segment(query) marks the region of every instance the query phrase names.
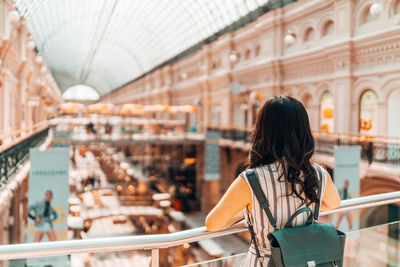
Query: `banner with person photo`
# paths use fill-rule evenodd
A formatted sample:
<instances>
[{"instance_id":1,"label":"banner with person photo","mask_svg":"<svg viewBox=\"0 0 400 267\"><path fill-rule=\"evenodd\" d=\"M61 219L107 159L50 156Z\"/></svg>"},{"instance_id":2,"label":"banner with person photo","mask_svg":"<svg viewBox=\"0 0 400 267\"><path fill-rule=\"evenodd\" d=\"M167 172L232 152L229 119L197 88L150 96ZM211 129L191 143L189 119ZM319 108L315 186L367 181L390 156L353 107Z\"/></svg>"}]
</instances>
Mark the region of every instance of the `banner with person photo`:
<instances>
[{"instance_id":1,"label":"banner with person photo","mask_svg":"<svg viewBox=\"0 0 400 267\"><path fill-rule=\"evenodd\" d=\"M69 148L51 148L44 151L34 148L30 149L30 162L31 166L29 176L29 191L28 202L29 208L28 217L27 242L41 242L63 240L67 239L67 233L68 229L67 222L69 190ZM61 266L59 267L69 266L67 256L59 256L55 257L32 258L27 260L27 266Z\"/></svg>"},{"instance_id":2,"label":"banner with person photo","mask_svg":"<svg viewBox=\"0 0 400 267\"><path fill-rule=\"evenodd\" d=\"M341 198L343 200L359 197L360 195L360 164L361 146L334 146L334 157L335 161L334 166L334 182L337 188ZM352 211L339 213L335 218L335 222L336 227L347 232L347 231L359 228L359 210Z\"/></svg>"}]
</instances>

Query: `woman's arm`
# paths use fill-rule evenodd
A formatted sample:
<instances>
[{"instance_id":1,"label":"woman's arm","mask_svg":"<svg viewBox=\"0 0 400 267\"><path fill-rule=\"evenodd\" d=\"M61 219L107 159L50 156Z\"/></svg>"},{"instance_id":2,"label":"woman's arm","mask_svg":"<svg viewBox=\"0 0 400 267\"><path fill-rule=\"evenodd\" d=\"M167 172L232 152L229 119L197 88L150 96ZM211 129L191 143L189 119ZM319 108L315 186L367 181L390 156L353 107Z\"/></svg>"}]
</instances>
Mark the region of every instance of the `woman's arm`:
<instances>
[{"instance_id":1,"label":"woman's arm","mask_svg":"<svg viewBox=\"0 0 400 267\"><path fill-rule=\"evenodd\" d=\"M243 209L247 206L251 211L251 191L247 183L243 177L239 176L235 180L228 189L217 205L211 210L206 219L205 224L208 231L218 230L229 226L243 218Z\"/></svg>"},{"instance_id":2,"label":"woman's arm","mask_svg":"<svg viewBox=\"0 0 400 267\"><path fill-rule=\"evenodd\" d=\"M37 202L33 203L33 204L29 206L28 211L28 217L32 219L33 220L35 220L37 216L37 207L38 209L39 202Z\"/></svg>"},{"instance_id":3,"label":"woman's arm","mask_svg":"<svg viewBox=\"0 0 400 267\"><path fill-rule=\"evenodd\" d=\"M335 185L334 184L329 173L325 171L327 178L324 194L321 207L321 210L328 210L333 209L339 207L341 201L340 196Z\"/></svg>"}]
</instances>

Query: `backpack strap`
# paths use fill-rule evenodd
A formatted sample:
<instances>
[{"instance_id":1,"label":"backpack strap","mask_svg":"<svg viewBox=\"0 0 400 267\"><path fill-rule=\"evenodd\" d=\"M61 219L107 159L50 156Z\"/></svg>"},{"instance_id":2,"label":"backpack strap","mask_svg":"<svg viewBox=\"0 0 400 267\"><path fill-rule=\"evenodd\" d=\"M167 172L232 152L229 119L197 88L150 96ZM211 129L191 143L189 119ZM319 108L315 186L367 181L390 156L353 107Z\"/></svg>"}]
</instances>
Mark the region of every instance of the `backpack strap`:
<instances>
[{"instance_id":1,"label":"backpack strap","mask_svg":"<svg viewBox=\"0 0 400 267\"><path fill-rule=\"evenodd\" d=\"M272 215L271 211L269 209L269 204L263 192L260 184L258 180L258 178L253 169L249 169L247 170L246 171L246 176L253 191L261 207L263 208L275 230L277 229L276 226L276 222ZM248 225L249 231L251 235L251 241L254 245L256 252L257 259L262 259L260 253L256 240L256 237L254 231L253 226L250 222ZM254 202L253 205L254 207Z\"/></svg>"},{"instance_id":2,"label":"backpack strap","mask_svg":"<svg viewBox=\"0 0 400 267\"><path fill-rule=\"evenodd\" d=\"M290 216L290 217L285 225L285 229L287 227L292 227L292 223L295 218L300 214L304 212L308 212L309 214L308 218L307 219L306 224L308 224L312 223L313 215L313 214L312 210L308 207L305 207L298 210Z\"/></svg>"},{"instance_id":3,"label":"backpack strap","mask_svg":"<svg viewBox=\"0 0 400 267\"><path fill-rule=\"evenodd\" d=\"M256 238L254 230L252 223L248 223L248 228L251 235L251 243L254 243L255 251L256 249L256 254L257 258L260 258L261 257L260 253L256 240Z\"/></svg>"},{"instance_id":4,"label":"backpack strap","mask_svg":"<svg viewBox=\"0 0 400 267\"><path fill-rule=\"evenodd\" d=\"M249 169L246 171L246 175L250 185L260 205L260 206L265 212L271 224L274 228L277 231L276 222L269 208L269 203L264 193L263 192L257 176L253 169Z\"/></svg>"},{"instance_id":5,"label":"backpack strap","mask_svg":"<svg viewBox=\"0 0 400 267\"><path fill-rule=\"evenodd\" d=\"M323 174L320 166L319 165L315 165L317 166L315 167L317 171L318 177L318 194L317 192L318 198L318 203L316 203L315 207L314 216L314 220L317 221L318 221L319 213L320 209L321 197L323 182Z\"/></svg>"}]
</instances>

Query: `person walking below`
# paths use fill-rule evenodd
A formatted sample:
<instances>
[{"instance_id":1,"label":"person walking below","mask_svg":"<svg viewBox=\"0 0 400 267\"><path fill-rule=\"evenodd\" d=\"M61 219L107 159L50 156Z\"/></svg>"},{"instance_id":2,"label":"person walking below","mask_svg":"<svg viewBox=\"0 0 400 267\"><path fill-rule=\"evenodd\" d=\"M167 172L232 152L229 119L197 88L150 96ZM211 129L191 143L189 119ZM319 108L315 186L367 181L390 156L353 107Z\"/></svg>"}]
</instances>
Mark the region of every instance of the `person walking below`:
<instances>
[{"instance_id":1,"label":"person walking below","mask_svg":"<svg viewBox=\"0 0 400 267\"><path fill-rule=\"evenodd\" d=\"M304 207L309 207L313 212L316 203L320 203L322 210L332 209L340 206L340 196L328 173L324 169L321 182L318 178L317 171L318 165L310 163L314 150L314 140L311 132L307 113L301 102L291 97L278 96L271 99L265 103L258 113L253 137L253 141L249 157L249 168L253 169L257 176L263 192L268 200L271 212L276 221L278 230L284 228L290 216L297 210ZM255 247L252 243L240 266L267 266L271 255L269 243L267 238L267 234L274 231L267 216L255 197L245 172L242 172L234 181L219 202L208 215L205 223L208 231L217 230L227 227L244 218L247 226L252 225L259 250L262 259L257 258ZM297 216L292 223L292 226L304 225L307 221L307 216L304 212L302 216ZM321 189L321 199L318 198L318 189Z\"/></svg>"},{"instance_id":2,"label":"person walking below","mask_svg":"<svg viewBox=\"0 0 400 267\"><path fill-rule=\"evenodd\" d=\"M40 242L43 238L45 234L47 234L49 241L56 241L56 235L53 228L53 222L58 216L56 212L51 205L51 201L53 197L53 192L49 190L45 192L45 198L37 202L30 206L28 215L31 219L35 221L34 227L35 233L33 242Z\"/></svg>"},{"instance_id":3,"label":"person walking below","mask_svg":"<svg viewBox=\"0 0 400 267\"><path fill-rule=\"evenodd\" d=\"M339 214L338 217L335 228L338 228L344 216L346 217L348 224L349 230L352 230L353 225L352 222L352 216L350 211L344 211ZM349 182L350 181L346 180L344 182L343 188L339 190L340 195L342 200L346 200L351 198L348 191L349 187Z\"/></svg>"}]
</instances>

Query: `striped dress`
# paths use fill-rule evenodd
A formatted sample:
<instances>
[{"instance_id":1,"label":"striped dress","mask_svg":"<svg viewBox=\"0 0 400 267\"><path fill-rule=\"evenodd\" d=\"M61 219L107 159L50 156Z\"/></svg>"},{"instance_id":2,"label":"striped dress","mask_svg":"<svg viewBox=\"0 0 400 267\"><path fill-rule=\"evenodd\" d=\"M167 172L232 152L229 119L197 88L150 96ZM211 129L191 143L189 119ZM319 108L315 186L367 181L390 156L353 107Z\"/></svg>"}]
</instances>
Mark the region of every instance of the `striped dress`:
<instances>
[{"instance_id":1,"label":"striped dress","mask_svg":"<svg viewBox=\"0 0 400 267\"><path fill-rule=\"evenodd\" d=\"M273 215L276 221L278 229L283 228L288 219L296 210L305 206L305 204L299 206L301 203L301 199L288 194L291 186L285 182L279 182L278 180L281 170L277 163L273 163L254 169L257 175L263 191L269 202L271 212ZM274 231L264 211L260 206L255 196L252 191L252 201L253 205L250 213L246 207L245 218L246 226L250 223L253 225L257 243L262 257L264 257L262 265L258 259L257 261L256 252L253 243L250 245L249 250L242 261L241 266L244 267L258 267L267 266L269 261L270 253L269 243L267 237L268 233ZM302 213L293 220L293 226L304 225L307 219L307 213ZM323 196L327 177L326 172L323 171L322 189L321 196ZM251 187L247 179L245 172L241 173L241 175ZM311 204L310 207L313 211L316 204Z\"/></svg>"}]
</instances>

